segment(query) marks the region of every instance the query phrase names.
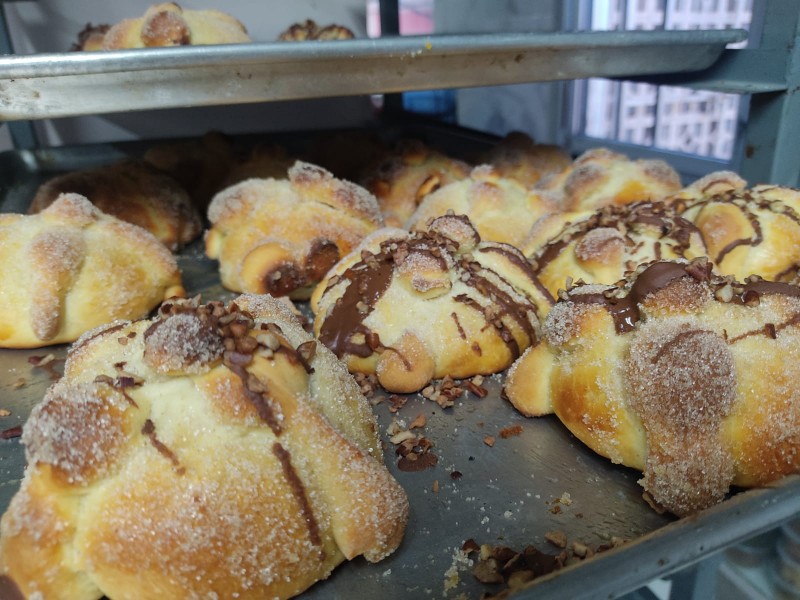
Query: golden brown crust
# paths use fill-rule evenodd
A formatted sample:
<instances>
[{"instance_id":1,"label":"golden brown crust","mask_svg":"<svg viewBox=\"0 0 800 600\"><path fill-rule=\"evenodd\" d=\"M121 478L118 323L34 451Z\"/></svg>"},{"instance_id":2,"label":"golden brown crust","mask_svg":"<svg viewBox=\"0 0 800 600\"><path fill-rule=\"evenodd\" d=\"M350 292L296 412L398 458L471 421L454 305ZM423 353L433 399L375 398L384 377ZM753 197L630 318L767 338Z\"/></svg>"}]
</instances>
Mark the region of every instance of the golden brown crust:
<instances>
[{"instance_id":1,"label":"golden brown crust","mask_svg":"<svg viewBox=\"0 0 800 600\"><path fill-rule=\"evenodd\" d=\"M416 141L407 141L400 144L397 148L380 159L366 171L362 178L362 184L377 197L381 209L387 226L396 227L403 227L426 195L445 185L469 177L470 168L466 163L451 158Z\"/></svg>"},{"instance_id":2,"label":"golden brown crust","mask_svg":"<svg viewBox=\"0 0 800 600\"><path fill-rule=\"evenodd\" d=\"M480 158L479 162L492 165L499 176L505 178L511 178L516 180L526 187L531 187L544 178L561 172L568 167L572 161L569 155L562 149L556 145L537 144L527 134L515 131L509 134Z\"/></svg>"},{"instance_id":3,"label":"golden brown crust","mask_svg":"<svg viewBox=\"0 0 800 600\"><path fill-rule=\"evenodd\" d=\"M29 214L38 213L53 203L60 194L75 193L84 196L104 213L146 229L171 250L175 251L181 246L196 238L203 229L198 212L194 208L185 190L172 178L142 161L129 159L110 165L67 173L53 178L39 187L29 209Z\"/></svg>"},{"instance_id":4,"label":"golden brown crust","mask_svg":"<svg viewBox=\"0 0 800 600\"><path fill-rule=\"evenodd\" d=\"M681 217L670 205L659 202L640 202L621 206L609 206L596 211L556 213L544 217L535 224L520 248L529 259L537 276L553 298L557 298L558 290L568 288L568 281L613 284L643 263L660 260L706 256L706 249L701 232L689 221Z\"/></svg>"},{"instance_id":5,"label":"golden brown crust","mask_svg":"<svg viewBox=\"0 0 800 600\"><path fill-rule=\"evenodd\" d=\"M545 178L536 185L537 189L544 190L554 194L564 211L596 210L607 205L659 200L678 191L681 187L680 177L666 162L658 160L630 160L625 156L603 148L596 148L586 152L575 160L572 164L559 174Z\"/></svg>"},{"instance_id":6,"label":"golden brown crust","mask_svg":"<svg viewBox=\"0 0 800 600\"><path fill-rule=\"evenodd\" d=\"M377 231L338 264L318 286L311 299L316 318L314 327L319 339L344 360L351 372L376 373L383 388L395 392L412 392L421 389L432 379L448 375L455 378L494 373L505 368L537 338L538 322L534 300L540 292L524 257L512 246L482 241L466 217L445 216L434 219L428 231L411 233L388 228Z\"/></svg>"},{"instance_id":7,"label":"golden brown crust","mask_svg":"<svg viewBox=\"0 0 800 600\"><path fill-rule=\"evenodd\" d=\"M0 300L0 347L35 347L72 341L88 330L116 319L140 318L165 299L183 293L178 267L170 252L148 232L102 213L85 198L76 194L64 194L36 216L6 215L0 222L0 246L4 251L0 263L0 276L5 283Z\"/></svg>"},{"instance_id":8,"label":"golden brown crust","mask_svg":"<svg viewBox=\"0 0 800 600\"><path fill-rule=\"evenodd\" d=\"M731 485L761 485L800 469L800 399L795 383L800 372L800 287L753 278L742 284L734 280L711 275L705 258L686 263L652 263L616 286L577 285L554 306L543 325L543 342L513 365L504 390L513 404L527 415L544 414L552 410L577 437L599 453L616 462L645 471L640 483L657 504L681 516L722 501Z\"/></svg>"},{"instance_id":9,"label":"golden brown crust","mask_svg":"<svg viewBox=\"0 0 800 600\"><path fill-rule=\"evenodd\" d=\"M251 41L244 26L232 16L217 10L184 10L174 1L150 6L143 17L126 19L115 25L106 33L103 42L103 50L152 47L238 43L245 43Z\"/></svg>"},{"instance_id":10,"label":"golden brown crust","mask_svg":"<svg viewBox=\"0 0 800 600\"><path fill-rule=\"evenodd\" d=\"M84 29L78 35L78 40L71 46L70 51L94 51L101 50L105 35L111 26L107 24L92 25L91 23L87 23Z\"/></svg>"},{"instance_id":11,"label":"golden brown crust","mask_svg":"<svg viewBox=\"0 0 800 600\"><path fill-rule=\"evenodd\" d=\"M26 597L112 598L189 597L289 598L326 576L344 559L362 555L377 562L398 547L409 510L404 492L383 465L375 420L357 385L333 356L307 334L285 306L270 297L242 296L227 306L181 301L162 307L157 320L112 325L86 335L69 352L63 380L51 388L26 425L23 436L29 464L22 486L0 524L0 573L14 581Z\"/></svg>"},{"instance_id":12,"label":"golden brown crust","mask_svg":"<svg viewBox=\"0 0 800 600\"><path fill-rule=\"evenodd\" d=\"M800 268L800 190L786 187L762 185L749 189L745 187L745 182L733 174L724 172L712 174L684 189L670 200L683 217L693 222L703 232L710 257L719 273L733 275L740 279L755 274L771 280L790 281L796 279Z\"/></svg>"},{"instance_id":13,"label":"golden brown crust","mask_svg":"<svg viewBox=\"0 0 800 600\"><path fill-rule=\"evenodd\" d=\"M281 33L278 37L278 41L301 41L324 40L338 40L353 39L355 36L351 30L341 25L331 24L321 27L313 20L307 18L304 22L294 23Z\"/></svg>"},{"instance_id":14,"label":"golden brown crust","mask_svg":"<svg viewBox=\"0 0 800 600\"><path fill-rule=\"evenodd\" d=\"M206 237L206 251L209 257L219 259L222 284L229 289L254 293L270 293L276 296L289 295L295 298L307 298L311 292L310 286L317 283L327 270L371 232L381 225L382 221L375 198L365 190L354 184L336 179L322 168L298 161L288 172L289 180L250 179L220 192L211 203L208 216L212 226Z\"/></svg>"},{"instance_id":15,"label":"golden brown crust","mask_svg":"<svg viewBox=\"0 0 800 600\"><path fill-rule=\"evenodd\" d=\"M451 212L467 215L483 240L510 244L519 247L536 221L541 217L556 209L547 196L527 189L515 179L502 177L492 166L483 165L473 169L469 178L446 185L427 195L407 222L406 227L411 230L423 230L431 219Z\"/></svg>"}]
</instances>

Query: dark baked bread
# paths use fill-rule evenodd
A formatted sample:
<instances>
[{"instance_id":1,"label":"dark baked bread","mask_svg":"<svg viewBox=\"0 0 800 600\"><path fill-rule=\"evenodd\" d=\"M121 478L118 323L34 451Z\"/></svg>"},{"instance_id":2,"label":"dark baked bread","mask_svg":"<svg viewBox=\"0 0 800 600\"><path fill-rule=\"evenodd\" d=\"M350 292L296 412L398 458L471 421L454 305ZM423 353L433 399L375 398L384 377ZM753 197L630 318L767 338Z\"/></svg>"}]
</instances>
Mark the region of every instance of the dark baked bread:
<instances>
[{"instance_id":1,"label":"dark baked bread","mask_svg":"<svg viewBox=\"0 0 800 600\"><path fill-rule=\"evenodd\" d=\"M53 178L39 187L29 209L30 214L40 212L52 203L60 195L66 193L80 194L105 213L143 228L151 233L172 251L196 238L203 231L200 217L185 190L173 179L144 161L129 159L109 165L67 173Z\"/></svg>"}]
</instances>

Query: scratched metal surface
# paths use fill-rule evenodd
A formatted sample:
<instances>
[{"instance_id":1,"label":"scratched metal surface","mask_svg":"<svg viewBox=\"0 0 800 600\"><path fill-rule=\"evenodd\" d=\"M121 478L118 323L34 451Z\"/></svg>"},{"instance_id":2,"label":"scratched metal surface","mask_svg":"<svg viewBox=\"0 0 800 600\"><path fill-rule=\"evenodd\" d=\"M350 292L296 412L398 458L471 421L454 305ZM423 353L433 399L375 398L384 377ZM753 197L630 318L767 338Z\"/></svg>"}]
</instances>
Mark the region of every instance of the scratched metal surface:
<instances>
[{"instance_id":1,"label":"scratched metal surface","mask_svg":"<svg viewBox=\"0 0 800 600\"><path fill-rule=\"evenodd\" d=\"M588 561L543 582L540 594L536 586L513 595L517 598L548 597L580 597L582 572L592 570L592 585L584 587L587 596L611 597L636 588L662 573L688 563L700 555L758 532L796 509L787 502L799 495L766 490L752 499L717 507L716 542L702 545L704 514L694 518L692 524L701 526L687 533L688 525L657 514L642 500L637 472L612 464L584 447L553 417L530 419L522 417L501 397L502 375L486 378L487 398L465 395L452 408L444 409L416 394L394 415L385 401L373 406L382 428L388 466L409 494L411 513L406 536L398 552L376 566L359 559L340 566L329 579L314 586L302 596L308 598L478 598L483 592L500 590L475 581L468 566L454 560L465 539L472 538L479 543L502 544L521 551L529 543L544 551L558 552L544 540L545 531L563 530L569 538L595 546L615 536L638 541L599 557L609 567L599 570ZM140 152L141 145L54 149L41 154L12 152L0 156L0 191L3 195L1 211L23 211L38 184L54 171L103 162L120 155ZM51 353L61 360L66 354L66 345L36 350L0 350L0 407L10 411L12 415L0 418L0 430L23 424L52 381L50 374L27 363L30 356ZM428 421L422 432L433 443L438 462L434 468L416 473L401 472L385 430L394 417L408 424L422 413ZM204 257L202 243L197 241L182 252L179 260L188 294L201 293L206 300L234 297L220 286L216 263ZM24 469L24 451L18 439L0 440L0 511L4 511L20 482ZM646 561L640 555L641 544L669 555L668 565L662 557ZM499 431L519 424L521 434L502 440ZM572 504L560 506L560 512L551 510L566 491ZM483 443L486 435L497 438L493 448ZM774 504L771 513L763 511L763 502ZM432 490L438 480L438 494Z\"/></svg>"}]
</instances>

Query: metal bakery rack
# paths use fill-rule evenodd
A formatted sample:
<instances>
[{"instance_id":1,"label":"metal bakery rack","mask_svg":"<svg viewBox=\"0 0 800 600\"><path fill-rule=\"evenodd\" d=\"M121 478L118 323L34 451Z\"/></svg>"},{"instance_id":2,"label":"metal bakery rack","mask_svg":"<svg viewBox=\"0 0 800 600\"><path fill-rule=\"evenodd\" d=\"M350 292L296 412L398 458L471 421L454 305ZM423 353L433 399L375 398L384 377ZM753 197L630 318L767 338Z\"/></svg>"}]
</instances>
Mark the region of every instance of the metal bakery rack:
<instances>
[{"instance_id":1,"label":"metal bakery rack","mask_svg":"<svg viewBox=\"0 0 800 600\"><path fill-rule=\"evenodd\" d=\"M148 109L250 103L266 101L585 78L592 76L634 78L750 95L750 110L740 171L747 180L798 185L797 141L800 137L800 4L795 0L769 0L764 13L760 41L747 49L726 50L725 45L745 39L740 30L457 35L291 44L259 44L0 57L0 119L9 122L19 146L29 146L25 120ZM493 588L476 583L457 552L466 538L521 549L529 543L545 549L544 532L558 530L592 545L620 536L630 542L542 578L513 594L512 598L613 598L629 593L653 579L687 567L718 550L768 530L800 513L800 477L790 476L766 488L739 492L718 506L681 521L657 514L642 501L636 473L613 465L580 445L554 418L526 419L516 413L500 395L501 377L487 379L487 398L465 396L448 410L415 395L393 416L385 402L374 407L383 428L396 416L410 422L418 413L427 415L426 436L434 442L439 461L436 469L417 473L399 473L389 447L385 459L411 498L411 516L404 544L391 558L374 566L358 560L339 567L330 579L313 586L303 598L374 598L477 597ZM54 172L97 164L140 151L145 146L136 143L41 149L22 147L0 156L0 211L22 211L38 184ZM34 351L0 350L0 406L12 410L12 424L22 424L51 381L47 373L30 365L27 358L51 352L62 359L67 347ZM215 264L194 244L179 257L188 292L225 300L232 296L220 287ZM23 476L24 448L15 440L0 440L0 511L4 510ZM456 146L460 137L474 145L481 140L461 129L435 132ZM522 433L500 440L498 431L518 425ZM493 448L483 442L486 436L499 437Z\"/></svg>"}]
</instances>

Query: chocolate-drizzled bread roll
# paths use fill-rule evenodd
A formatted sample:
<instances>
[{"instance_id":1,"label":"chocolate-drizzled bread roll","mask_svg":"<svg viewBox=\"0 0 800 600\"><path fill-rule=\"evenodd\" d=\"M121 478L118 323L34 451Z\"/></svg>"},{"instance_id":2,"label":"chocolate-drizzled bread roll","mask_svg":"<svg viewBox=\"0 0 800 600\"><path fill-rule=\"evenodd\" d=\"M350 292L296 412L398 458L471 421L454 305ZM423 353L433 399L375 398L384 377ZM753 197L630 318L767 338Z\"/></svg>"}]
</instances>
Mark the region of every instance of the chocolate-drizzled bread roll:
<instances>
[{"instance_id":1,"label":"chocolate-drizzled bread roll","mask_svg":"<svg viewBox=\"0 0 800 600\"><path fill-rule=\"evenodd\" d=\"M288 295L296 299L308 298L314 285L322 279L327 271L367 235L383 224L376 199L364 189L352 183L336 179L323 168L298 161L288 170L288 180L266 179L249 179L224 190L216 195L209 207L208 216L212 226L206 237L207 256L219 260L222 283L228 289L253 293L268 293L274 296Z\"/></svg>"},{"instance_id":2,"label":"chocolate-drizzled bread roll","mask_svg":"<svg viewBox=\"0 0 800 600\"><path fill-rule=\"evenodd\" d=\"M504 392L517 409L527 415L555 414L584 443L612 461L643 470L642 485L654 504L682 516L722 501L732 485L749 486L762 485L800 469L800 397L796 381L800 381L800 287L751 277L743 283L711 274L711 265L704 257L690 262L656 262L642 267L617 285L580 285L564 293L544 321L542 341L524 354L510 369Z\"/></svg>"},{"instance_id":3,"label":"chocolate-drizzled bread roll","mask_svg":"<svg viewBox=\"0 0 800 600\"><path fill-rule=\"evenodd\" d=\"M154 320L116 323L86 334L70 349L63 379L50 388L25 425L23 437L28 464L24 479L0 523L0 580L19 589L23 598L67 598L75 600L154 598L289 598L328 576L337 564L360 555L374 563L395 550L403 534L409 505L402 489L383 465L376 422L358 386L334 356L306 333L284 305L267 296L243 296L228 305L182 301L163 305Z\"/></svg>"},{"instance_id":4,"label":"chocolate-drizzled bread roll","mask_svg":"<svg viewBox=\"0 0 800 600\"><path fill-rule=\"evenodd\" d=\"M171 250L176 251L181 247L199 236L202 230L200 216L183 187L168 175L142 160L128 159L110 165L70 172L51 179L40 186L29 208L30 213L40 212L51 204L62 194L72 193L84 196L104 213L146 229Z\"/></svg>"},{"instance_id":5,"label":"chocolate-drizzled bread roll","mask_svg":"<svg viewBox=\"0 0 800 600\"><path fill-rule=\"evenodd\" d=\"M490 165L482 165L473 169L469 178L446 185L426 196L407 223L407 228L413 230L424 230L431 219L451 212L467 215L483 241L499 242L519 246L523 241L533 225L540 217L556 209L545 195L527 189L515 179L501 177Z\"/></svg>"},{"instance_id":6,"label":"chocolate-drizzled bread roll","mask_svg":"<svg viewBox=\"0 0 800 600\"><path fill-rule=\"evenodd\" d=\"M693 222L703 233L708 249L708 254L715 265L715 270L722 274L730 274L740 279L755 274L771 280L790 281L796 278L800 269L800 190L784 187L760 185L748 190L735 181L708 178L708 183L702 187L696 183L684 190L671 201L681 216Z\"/></svg>"},{"instance_id":7,"label":"chocolate-drizzled bread roll","mask_svg":"<svg viewBox=\"0 0 800 600\"><path fill-rule=\"evenodd\" d=\"M491 165L499 176L516 180L526 187L533 186L545 177L560 173L570 165L572 161L569 155L562 149L556 145L536 144L534 140L524 133L515 131L510 133L496 145L480 156L478 163Z\"/></svg>"},{"instance_id":8,"label":"chocolate-drizzled bread roll","mask_svg":"<svg viewBox=\"0 0 800 600\"><path fill-rule=\"evenodd\" d=\"M86 331L113 320L140 318L168 297L184 295L178 267L172 254L147 231L103 213L82 196L75 194L62 194L49 206L36 215L0 214L0 348L31 348L73 341Z\"/></svg>"},{"instance_id":9,"label":"chocolate-drizzled bread roll","mask_svg":"<svg viewBox=\"0 0 800 600\"><path fill-rule=\"evenodd\" d=\"M317 337L345 362L351 372L375 373L384 389L395 392L413 392L422 388L432 379L448 375L455 378L494 373L504 369L538 337L537 300L542 294L527 262L519 251L508 245L481 241L468 219L462 216L443 216L434 220L427 231L410 233L388 228L377 231L337 265L320 284L312 296L312 307L316 315L314 327Z\"/></svg>"},{"instance_id":10,"label":"chocolate-drizzled bread roll","mask_svg":"<svg viewBox=\"0 0 800 600\"><path fill-rule=\"evenodd\" d=\"M609 206L594 212L570 213L557 213L543 217L534 226L520 248L529 259L535 273L554 301L559 289L566 289L572 281L612 284L641 264L655 260L706 256L706 248L700 231L689 221L681 217L668 205L657 202L641 202L622 206Z\"/></svg>"},{"instance_id":11,"label":"chocolate-drizzled bread roll","mask_svg":"<svg viewBox=\"0 0 800 600\"><path fill-rule=\"evenodd\" d=\"M396 149L380 159L376 164L368 168L361 181L364 186L376 196L387 226L396 227L403 227L426 195L445 185L469 177L470 167L466 163L451 158L417 141L404 141Z\"/></svg>"},{"instance_id":12,"label":"chocolate-drizzled bread roll","mask_svg":"<svg viewBox=\"0 0 800 600\"><path fill-rule=\"evenodd\" d=\"M604 206L616 204L626 204L639 201L659 200L680 190L681 182L678 173L662 160L630 160L627 156L613 152L604 148L597 148L586 152L576 159L574 163L558 174L544 179L537 184L537 189L551 192L564 211L595 210Z\"/></svg>"}]
</instances>

